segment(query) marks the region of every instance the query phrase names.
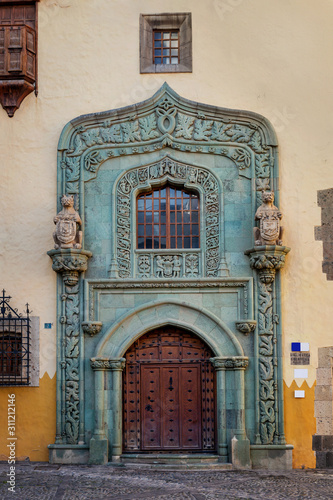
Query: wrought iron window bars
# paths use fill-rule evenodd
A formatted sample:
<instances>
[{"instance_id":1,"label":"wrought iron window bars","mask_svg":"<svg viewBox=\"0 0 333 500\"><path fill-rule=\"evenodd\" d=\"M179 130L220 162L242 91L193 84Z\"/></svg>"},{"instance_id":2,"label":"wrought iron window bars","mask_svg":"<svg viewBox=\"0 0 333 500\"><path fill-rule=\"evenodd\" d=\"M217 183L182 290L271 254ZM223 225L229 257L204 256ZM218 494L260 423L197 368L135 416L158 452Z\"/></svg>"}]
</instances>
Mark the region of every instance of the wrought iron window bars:
<instances>
[{"instance_id":1,"label":"wrought iron window bars","mask_svg":"<svg viewBox=\"0 0 333 500\"><path fill-rule=\"evenodd\" d=\"M31 312L27 303L26 305L26 317L16 311L17 309L12 308L9 303L11 297L6 295L5 290L2 290L2 296L0 296L0 386L25 385L29 385L30 338L30 316Z\"/></svg>"}]
</instances>

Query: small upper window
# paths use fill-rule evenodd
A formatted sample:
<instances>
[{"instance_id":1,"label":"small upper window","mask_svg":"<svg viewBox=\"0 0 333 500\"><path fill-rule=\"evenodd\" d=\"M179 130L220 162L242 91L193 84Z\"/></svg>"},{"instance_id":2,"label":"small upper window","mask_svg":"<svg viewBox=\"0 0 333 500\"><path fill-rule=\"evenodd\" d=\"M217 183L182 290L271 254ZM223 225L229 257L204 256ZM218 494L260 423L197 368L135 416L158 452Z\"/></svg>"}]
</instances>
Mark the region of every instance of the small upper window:
<instances>
[{"instance_id":1,"label":"small upper window","mask_svg":"<svg viewBox=\"0 0 333 500\"><path fill-rule=\"evenodd\" d=\"M154 30L153 35L153 60L154 64L179 64L179 31Z\"/></svg>"},{"instance_id":2,"label":"small upper window","mask_svg":"<svg viewBox=\"0 0 333 500\"><path fill-rule=\"evenodd\" d=\"M199 230L200 225L199 216L199 197L194 193L167 185L145 194L139 195L137 199L137 249L164 249L199 248L200 243Z\"/></svg>"},{"instance_id":3,"label":"small upper window","mask_svg":"<svg viewBox=\"0 0 333 500\"><path fill-rule=\"evenodd\" d=\"M174 13L172 14L157 14L151 15L141 14L140 19L140 73L192 72L192 34L191 13Z\"/></svg>"}]
</instances>

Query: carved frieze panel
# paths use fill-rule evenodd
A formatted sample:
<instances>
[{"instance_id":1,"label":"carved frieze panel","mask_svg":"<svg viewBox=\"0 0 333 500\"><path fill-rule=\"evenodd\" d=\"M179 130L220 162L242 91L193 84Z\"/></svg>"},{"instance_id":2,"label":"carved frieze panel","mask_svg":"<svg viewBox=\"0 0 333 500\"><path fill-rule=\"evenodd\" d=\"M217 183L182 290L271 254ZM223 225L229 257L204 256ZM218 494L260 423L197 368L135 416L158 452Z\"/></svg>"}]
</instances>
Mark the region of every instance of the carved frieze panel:
<instances>
[{"instance_id":1,"label":"carved frieze panel","mask_svg":"<svg viewBox=\"0 0 333 500\"><path fill-rule=\"evenodd\" d=\"M205 233L203 239L206 247L204 276L217 276L221 257L220 230L221 200L220 202L218 179L207 169L185 164L166 157L162 160L144 167L138 167L123 174L118 181L116 187L116 251L119 276L123 278L131 277L131 260L133 252L133 244L132 214L134 210L135 197L136 193L153 185L168 180L196 189L200 194L202 209L204 220L202 227ZM153 259L149 259L147 255L141 255L138 259L138 272L140 277L147 277L154 276L158 278L165 278L196 277L199 273L199 258L193 251L186 255L172 252L172 255L162 254L160 250Z\"/></svg>"},{"instance_id":2,"label":"carved frieze panel","mask_svg":"<svg viewBox=\"0 0 333 500\"><path fill-rule=\"evenodd\" d=\"M195 254L192 250L188 252L180 250L179 252L170 254L158 252L159 253L139 254L136 255L137 263L137 276L141 278L184 278L182 277L191 278L199 277L200 255L197 251Z\"/></svg>"}]
</instances>

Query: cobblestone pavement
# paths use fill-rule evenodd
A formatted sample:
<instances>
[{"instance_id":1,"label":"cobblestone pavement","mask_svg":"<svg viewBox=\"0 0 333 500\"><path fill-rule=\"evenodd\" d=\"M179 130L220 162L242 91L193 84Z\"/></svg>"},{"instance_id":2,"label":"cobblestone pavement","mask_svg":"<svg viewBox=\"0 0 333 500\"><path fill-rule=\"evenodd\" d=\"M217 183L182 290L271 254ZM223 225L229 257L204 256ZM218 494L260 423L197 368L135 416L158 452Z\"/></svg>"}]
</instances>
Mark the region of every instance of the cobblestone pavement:
<instances>
[{"instance_id":1,"label":"cobblestone pavement","mask_svg":"<svg viewBox=\"0 0 333 500\"><path fill-rule=\"evenodd\" d=\"M207 500L226 499L230 500L251 499L279 500L284 499L333 499L333 470L299 470L272 472L264 471L170 470L152 470L141 468L134 468L107 466L54 466L43 463L28 463L16 463L16 484L15 493L9 492L7 482L8 464L0 464L0 500L15 498L25 500L33 499L52 500L102 500L106 499L127 500Z\"/></svg>"}]
</instances>

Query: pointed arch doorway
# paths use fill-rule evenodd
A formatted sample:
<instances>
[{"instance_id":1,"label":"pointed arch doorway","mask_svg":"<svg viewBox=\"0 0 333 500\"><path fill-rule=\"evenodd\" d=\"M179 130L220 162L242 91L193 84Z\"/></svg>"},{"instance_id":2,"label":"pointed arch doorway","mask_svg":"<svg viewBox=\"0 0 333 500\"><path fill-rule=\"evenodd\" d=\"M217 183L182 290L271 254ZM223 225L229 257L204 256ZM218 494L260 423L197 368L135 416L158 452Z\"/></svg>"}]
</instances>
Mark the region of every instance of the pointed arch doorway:
<instances>
[{"instance_id":1,"label":"pointed arch doorway","mask_svg":"<svg viewBox=\"0 0 333 500\"><path fill-rule=\"evenodd\" d=\"M126 362L123 380L123 452L128 453L132 452L139 453L200 453L204 452L215 453L215 380L213 366L209 360L214 355L209 347L200 339L190 331L172 326L165 326L153 330L140 337L125 353Z\"/></svg>"}]
</instances>

